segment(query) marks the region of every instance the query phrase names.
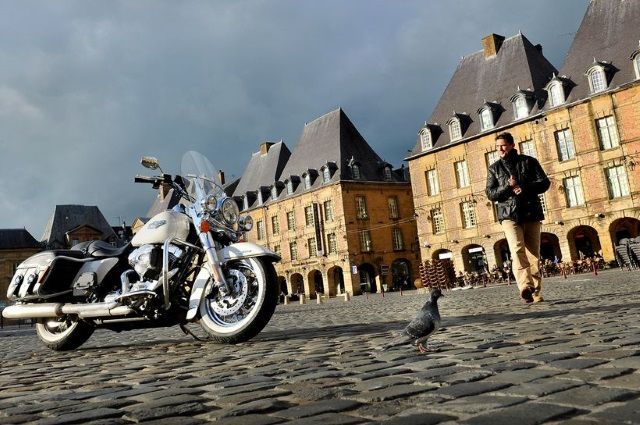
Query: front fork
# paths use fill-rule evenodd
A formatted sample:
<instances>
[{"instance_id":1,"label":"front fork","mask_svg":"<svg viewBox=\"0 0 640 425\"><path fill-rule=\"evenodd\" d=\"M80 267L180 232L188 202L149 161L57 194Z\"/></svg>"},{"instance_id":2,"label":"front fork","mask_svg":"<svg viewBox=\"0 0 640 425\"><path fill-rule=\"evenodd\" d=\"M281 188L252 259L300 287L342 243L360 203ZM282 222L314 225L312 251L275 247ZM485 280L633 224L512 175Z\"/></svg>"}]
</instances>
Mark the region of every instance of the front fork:
<instances>
[{"instance_id":1,"label":"front fork","mask_svg":"<svg viewBox=\"0 0 640 425\"><path fill-rule=\"evenodd\" d=\"M214 280L214 286L217 286L222 295L228 295L229 289L220 264L216 248L215 247L215 243L209 232L200 232L199 235L200 240L207 256L210 273Z\"/></svg>"}]
</instances>

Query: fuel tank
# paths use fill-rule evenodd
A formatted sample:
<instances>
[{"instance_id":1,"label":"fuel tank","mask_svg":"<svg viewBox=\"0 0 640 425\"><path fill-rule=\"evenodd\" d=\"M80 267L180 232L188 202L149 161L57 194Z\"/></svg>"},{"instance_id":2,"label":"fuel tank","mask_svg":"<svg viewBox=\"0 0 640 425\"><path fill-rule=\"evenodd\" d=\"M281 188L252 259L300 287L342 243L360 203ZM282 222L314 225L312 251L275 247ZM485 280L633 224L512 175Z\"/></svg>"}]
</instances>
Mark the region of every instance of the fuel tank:
<instances>
[{"instance_id":1,"label":"fuel tank","mask_svg":"<svg viewBox=\"0 0 640 425\"><path fill-rule=\"evenodd\" d=\"M166 211L156 215L147 222L135 235L131 242L134 247L139 247L148 244L159 244L163 243L169 238L177 238L182 240L186 240L190 229L190 222L188 216L182 213L174 211Z\"/></svg>"}]
</instances>

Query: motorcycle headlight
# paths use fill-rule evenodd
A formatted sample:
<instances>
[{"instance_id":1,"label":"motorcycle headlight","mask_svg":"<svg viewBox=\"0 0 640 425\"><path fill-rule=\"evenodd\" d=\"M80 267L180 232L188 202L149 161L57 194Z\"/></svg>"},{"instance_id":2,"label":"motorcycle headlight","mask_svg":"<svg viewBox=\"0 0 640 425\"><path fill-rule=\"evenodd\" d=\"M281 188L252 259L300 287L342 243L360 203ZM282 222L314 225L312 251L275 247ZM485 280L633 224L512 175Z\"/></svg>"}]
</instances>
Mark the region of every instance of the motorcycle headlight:
<instances>
[{"instance_id":1,"label":"motorcycle headlight","mask_svg":"<svg viewBox=\"0 0 640 425\"><path fill-rule=\"evenodd\" d=\"M210 212L214 212L216 210L217 204L217 200L215 196L213 195L208 195L202 202L202 206L204 211Z\"/></svg>"},{"instance_id":2,"label":"motorcycle headlight","mask_svg":"<svg viewBox=\"0 0 640 425\"><path fill-rule=\"evenodd\" d=\"M226 223L231 226L235 225L238 221L239 215L239 209L235 201L230 198L228 198L223 201L221 209L223 218Z\"/></svg>"},{"instance_id":3,"label":"motorcycle headlight","mask_svg":"<svg viewBox=\"0 0 640 425\"><path fill-rule=\"evenodd\" d=\"M240 217L239 221L239 225L242 230L246 231L250 231L253 227L253 221L252 217L247 215L247 216Z\"/></svg>"}]
</instances>

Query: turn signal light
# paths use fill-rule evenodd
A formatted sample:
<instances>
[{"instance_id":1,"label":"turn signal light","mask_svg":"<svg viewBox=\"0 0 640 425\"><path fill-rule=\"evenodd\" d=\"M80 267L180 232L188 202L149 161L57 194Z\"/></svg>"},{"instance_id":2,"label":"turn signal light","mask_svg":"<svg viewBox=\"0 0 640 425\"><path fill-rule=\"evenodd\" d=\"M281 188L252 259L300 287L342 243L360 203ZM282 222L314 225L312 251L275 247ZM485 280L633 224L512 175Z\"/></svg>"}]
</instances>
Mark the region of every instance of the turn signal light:
<instances>
[{"instance_id":1,"label":"turn signal light","mask_svg":"<svg viewBox=\"0 0 640 425\"><path fill-rule=\"evenodd\" d=\"M200 223L200 230L201 232L208 233L210 230L210 225L208 221L206 220L202 220Z\"/></svg>"}]
</instances>

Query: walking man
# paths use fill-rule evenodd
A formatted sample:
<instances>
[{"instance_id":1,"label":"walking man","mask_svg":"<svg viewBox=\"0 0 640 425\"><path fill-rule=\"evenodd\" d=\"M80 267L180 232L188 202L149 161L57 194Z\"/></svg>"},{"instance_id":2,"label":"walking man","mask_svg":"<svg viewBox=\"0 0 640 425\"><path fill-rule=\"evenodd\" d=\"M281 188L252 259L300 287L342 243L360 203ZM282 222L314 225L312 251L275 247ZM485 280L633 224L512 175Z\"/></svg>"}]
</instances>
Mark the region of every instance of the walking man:
<instances>
[{"instance_id":1,"label":"walking man","mask_svg":"<svg viewBox=\"0 0 640 425\"><path fill-rule=\"evenodd\" d=\"M501 224L511 252L512 268L521 297L527 303L544 301L541 295L541 276L539 263L541 231L541 221L545 219L539 195L549 189L550 182L536 158L520 154L516 151L513 136L506 131L496 137L496 146L500 159L491 164L488 170L486 192L488 199L497 203L497 217Z\"/></svg>"}]
</instances>

